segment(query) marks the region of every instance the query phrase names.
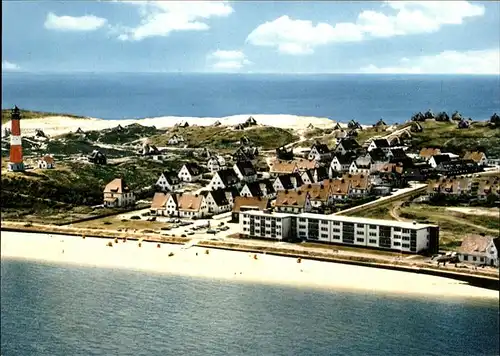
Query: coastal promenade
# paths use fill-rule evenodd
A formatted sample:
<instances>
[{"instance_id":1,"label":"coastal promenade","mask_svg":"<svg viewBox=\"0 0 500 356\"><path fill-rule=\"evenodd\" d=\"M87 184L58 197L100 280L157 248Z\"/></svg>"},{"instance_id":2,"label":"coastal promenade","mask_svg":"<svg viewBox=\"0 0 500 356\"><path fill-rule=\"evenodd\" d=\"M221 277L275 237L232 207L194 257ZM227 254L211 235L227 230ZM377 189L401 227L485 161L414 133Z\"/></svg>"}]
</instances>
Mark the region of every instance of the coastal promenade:
<instances>
[{"instance_id":1,"label":"coastal promenade","mask_svg":"<svg viewBox=\"0 0 500 356\"><path fill-rule=\"evenodd\" d=\"M175 236L161 236L154 234L95 229L80 229L60 226L32 224L26 227L24 223L8 222L3 221L2 226L2 231L68 235L82 239L82 236L109 239L123 239L157 243L184 245L188 247L195 246L206 248L237 251L288 257L369 267L438 276L464 281L473 285L498 290L499 275L498 270L489 268L476 270L456 268L451 264L441 268L428 259L396 254L381 254L376 251L372 254L338 250L333 246L329 248L313 247L287 243L256 240L248 240L229 237L218 237L215 241L213 235L207 235L206 239L201 236L196 238L194 242L189 243L194 239Z\"/></svg>"}]
</instances>

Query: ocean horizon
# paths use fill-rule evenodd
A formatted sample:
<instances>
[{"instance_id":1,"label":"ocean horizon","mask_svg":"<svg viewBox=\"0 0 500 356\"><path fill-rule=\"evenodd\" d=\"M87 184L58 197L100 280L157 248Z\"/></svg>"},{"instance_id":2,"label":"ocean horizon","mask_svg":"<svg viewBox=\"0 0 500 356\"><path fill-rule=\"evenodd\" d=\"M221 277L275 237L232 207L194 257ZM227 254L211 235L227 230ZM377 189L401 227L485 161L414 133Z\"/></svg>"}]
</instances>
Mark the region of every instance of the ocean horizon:
<instances>
[{"instance_id":1,"label":"ocean horizon","mask_svg":"<svg viewBox=\"0 0 500 356\"><path fill-rule=\"evenodd\" d=\"M276 115L284 114L301 116L324 117L343 122L353 119L363 124L372 124L381 118L388 123L399 123L409 120L413 113L430 109L436 112L445 111L450 114L456 110L475 120L487 120L495 112L500 112L500 78L495 75L452 75L352 74L261 74L180 73L43 73L12 72L3 74L2 87L2 108L7 109L16 105L24 109L71 114L113 120L146 118L170 116L185 117L222 117L251 114Z\"/></svg>"}]
</instances>

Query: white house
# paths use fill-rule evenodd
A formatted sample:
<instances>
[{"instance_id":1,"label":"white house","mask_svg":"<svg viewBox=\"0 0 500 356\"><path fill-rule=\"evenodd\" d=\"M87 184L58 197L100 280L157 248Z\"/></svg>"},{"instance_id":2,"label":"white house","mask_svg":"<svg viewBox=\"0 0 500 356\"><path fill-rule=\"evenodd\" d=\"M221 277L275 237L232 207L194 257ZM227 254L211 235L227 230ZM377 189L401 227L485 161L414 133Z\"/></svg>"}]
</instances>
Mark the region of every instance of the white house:
<instances>
[{"instance_id":1,"label":"white house","mask_svg":"<svg viewBox=\"0 0 500 356\"><path fill-rule=\"evenodd\" d=\"M320 167L307 170L301 173L301 177L304 184L308 184L317 183L324 180L325 179L329 178L329 174L327 168L322 166L320 166Z\"/></svg>"},{"instance_id":2,"label":"white house","mask_svg":"<svg viewBox=\"0 0 500 356\"><path fill-rule=\"evenodd\" d=\"M107 184L104 190L104 206L109 207L122 207L131 206L135 204L135 195L121 178L117 178Z\"/></svg>"},{"instance_id":3,"label":"white house","mask_svg":"<svg viewBox=\"0 0 500 356\"><path fill-rule=\"evenodd\" d=\"M313 144L308 156L308 159L311 160L321 161L328 160L331 158L331 154L330 150L326 144L322 144L317 142L318 143Z\"/></svg>"},{"instance_id":4,"label":"white house","mask_svg":"<svg viewBox=\"0 0 500 356\"><path fill-rule=\"evenodd\" d=\"M175 191L179 190L182 186L182 183L179 177L172 173L165 171L160 176L156 183L156 187L157 186L163 191Z\"/></svg>"},{"instance_id":5,"label":"white house","mask_svg":"<svg viewBox=\"0 0 500 356\"><path fill-rule=\"evenodd\" d=\"M213 175L212 179L207 187L210 190L225 189L230 187L235 186L239 187L240 183L240 180L237 175L233 168L228 168L230 169L225 169L217 171Z\"/></svg>"},{"instance_id":6,"label":"white house","mask_svg":"<svg viewBox=\"0 0 500 356\"><path fill-rule=\"evenodd\" d=\"M299 173L293 173L291 174L283 175L276 177L275 181L273 183L273 187L276 192L280 191L281 190L293 190L303 185L303 182L301 177Z\"/></svg>"},{"instance_id":7,"label":"white house","mask_svg":"<svg viewBox=\"0 0 500 356\"><path fill-rule=\"evenodd\" d=\"M353 161L350 166L349 171L350 174L364 174L369 175L371 170L371 164L369 161L365 160L358 159L358 160Z\"/></svg>"},{"instance_id":8,"label":"white house","mask_svg":"<svg viewBox=\"0 0 500 356\"><path fill-rule=\"evenodd\" d=\"M225 158L219 155L213 155L208 159L207 163L207 167L210 172L214 172L225 168L226 163Z\"/></svg>"},{"instance_id":9,"label":"white house","mask_svg":"<svg viewBox=\"0 0 500 356\"><path fill-rule=\"evenodd\" d=\"M151 215L158 216L173 216L177 215L177 207L176 196L172 194L168 193L156 192L153 198L152 205L151 203L150 211Z\"/></svg>"},{"instance_id":10,"label":"white house","mask_svg":"<svg viewBox=\"0 0 500 356\"><path fill-rule=\"evenodd\" d=\"M233 165L233 169L241 181L250 182L254 182L257 178L257 173L251 161L238 161Z\"/></svg>"},{"instance_id":11,"label":"white house","mask_svg":"<svg viewBox=\"0 0 500 356\"><path fill-rule=\"evenodd\" d=\"M447 162L451 161L451 157L449 155L443 154L438 154L440 155L435 155L430 158L428 162L429 164L432 168L436 168L440 163Z\"/></svg>"},{"instance_id":12,"label":"white house","mask_svg":"<svg viewBox=\"0 0 500 356\"><path fill-rule=\"evenodd\" d=\"M486 155L484 152L480 152L476 151L474 152L468 152L465 154L464 159L469 159L475 162L480 166L487 166L488 164L488 160Z\"/></svg>"},{"instance_id":13,"label":"white house","mask_svg":"<svg viewBox=\"0 0 500 356\"><path fill-rule=\"evenodd\" d=\"M38 168L43 169L50 169L54 168L55 164L55 161L53 157L46 155L38 160L37 164Z\"/></svg>"},{"instance_id":14,"label":"white house","mask_svg":"<svg viewBox=\"0 0 500 356\"><path fill-rule=\"evenodd\" d=\"M184 193L177 195L177 213L179 217L194 218L201 218L208 215L208 208L205 197L203 195L199 194Z\"/></svg>"},{"instance_id":15,"label":"white house","mask_svg":"<svg viewBox=\"0 0 500 356\"><path fill-rule=\"evenodd\" d=\"M271 198L269 199L275 198L276 192L271 181L267 180L260 181L250 182L245 183L243 187L240 192L240 195L244 197L258 197Z\"/></svg>"},{"instance_id":16,"label":"white house","mask_svg":"<svg viewBox=\"0 0 500 356\"><path fill-rule=\"evenodd\" d=\"M178 174L179 179L180 179L185 182L195 182L201 179L202 173L201 168L195 163L185 163L181 169Z\"/></svg>"},{"instance_id":17,"label":"white house","mask_svg":"<svg viewBox=\"0 0 500 356\"><path fill-rule=\"evenodd\" d=\"M167 141L168 146L169 145L175 145L184 142L184 140L183 136L175 134Z\"/></svg>"},{"instance_id":18,"label":"white house","mask_svg":"<svg viewBox=\"0 0 500 356\"><path fill-rule=\"evenodd\" d=\"M350 154L342 155L338 154L333 157L333 158L330 164L329 171L329 178L334 177L337 173L341 173L348 172L352 162L355 160L355 156Z\"/></svg>"},{"instance_id":19,"label":"white house","mask_svg":"<svg viewBox=\"0 0 500 356\"><path fill-rule=\"evenodd\" d=\"M340 141L337 145L334 151L339 154L344 155L349 152L354 152L360 148L361 147L357 141L355 139L351 138L345 138Z\"/></svg>"},{"instance_id":20,"label":"white house","mask_svg":"<svg viewBox=\"0 0 500 356\"><path fill-rule=\"evenodd\" d=\"M277 212L299 213L308 212L312 209L309 192L304 192L300 190L294 191L283 190L277 192L276 200L274 205Z\"/></svg>"},{"instance_id":21,"label":"white house","mask_svg":"<svg viewBox=\"0 0 500 356\"><path fill-rule=\"evenodd\" d=\"M481 264L499 267L499 262L498 253L500 245L500 238L494 238L490 236L474 235L470 235L465 237L458 251L457 255L460 261L475 264Z\"/></svg>"},{"instance_id":22,"label":"white house","mask_svg":"<svg viewBox=\"0 0 500 356\"><path fill-rule=\"evenodd\" d=\"M205 197L207 208L208 206L208 214L212 214L215 215L230 211L232 210L232 204L227 198L225 191L221 189L217 190L201 192Z\"/></svg>"},{"instance_id":23,"label":"white house","mask_svg":"<svg viewBox=\"0 0 500 356\"><path fill-rule=\"evenodd\" d=\"M367 149L367 151L370 151L374 149L379 148L386 152L390 150L390 145L387 139L373 139Z\"/></svg>"}]
</instances>

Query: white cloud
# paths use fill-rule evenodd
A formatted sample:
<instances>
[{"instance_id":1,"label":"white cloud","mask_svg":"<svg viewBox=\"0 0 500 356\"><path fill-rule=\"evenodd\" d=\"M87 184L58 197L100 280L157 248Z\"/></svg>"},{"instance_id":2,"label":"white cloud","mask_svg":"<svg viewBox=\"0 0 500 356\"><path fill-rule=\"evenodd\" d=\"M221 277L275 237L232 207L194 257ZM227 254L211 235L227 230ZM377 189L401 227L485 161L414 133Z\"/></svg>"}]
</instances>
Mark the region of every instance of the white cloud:
<instances>
[{"instance_id":1,"label":"white cloud","mask_svg":"<svg viewBox=\"0 0 500 356\"><path fill-rule=\"evenodd\" d=\"M48 14L44 24L45 28L53 30L68 31L91 31L96 30L100 28L105 25L107 21L106 19L97 17L93 15L87 15L78 17L66 16L58 16L51 12Z\"/></svg>"},{"instance_id":2,"label":"white cloud","mask_svg":"<svg viewBox=\"0 0 500 356\"><path fill-rule=\"evenodd\" d=\"M461 52L455 51L444 51L436 55L422 56L411 58L401 58L399 62L393 66L379 67L372 64L359 70L364 73L377 73L426 74L500 74L500 49L491 49L489 50L465 51Z\"/></svg>"},{"instance_id":3,"label":"white cloud","mask_svg":"<svg viewBox=\"0 0 500 356\"><path fill-rule=\"evenodd\" d=\"M207 56L208 60L212 63L211 66L213 69L220 70L238 70L253 63L246 59L246 55L241 51L235 50L216 50Z\"/></svg>"},{"instance_id":4,"label":"white cloud","mask_svg":"<svg viewBox=\"0 0 500 356\"><path fill-rule=\"evenodd\" d=\"M272 47L283 53L297 55L309 54L313 53L315 48L319 46L337 42L353 42L376 37L387 37L436 32L444 25L457 25L462 24L466 18L482 16L485 8L480 4L463 1L386 1L382 7L382 11L363 11L358 16L356 22L331 24L325 23L319 23L315 25L310 21L292 19L287 16L283 16L273 21L263 23L253 30L247 37L247 42L255 46Z\"/></svg>"},{"instance_id":5,"label":"white cloud","mask_svg":"<svg viewBox=\"0 0 500 356\"><path fill-rule=\"evenodd\" d=\"M247 38L247 42L256 46L271 47L276 47L280 52L290 54L309 54L313 52L314 47L333 42L339 42L358 41L362 39L362 34L354 24L346 23L340 23L333 26L326 23L319 23L315 26L311 21L299 20L294 20L287 16L283 16L273 21L264 23L260 25L249 34Z\"/></svg>"},{"instance_id":6,"label":"white cloud","mask_svg":"<svg viewBox=\"0 0 500 356\"><path fill-rule=\"evenodd\" d=\"M20 66L14 63L10 62L6 60L2 60L2 71L17 71L21 69Z\"/></svg>"},{"instance_id":7,"label":"white cloud","mask_svg":"<svg viewBox=\"0 0 500 356\"><path fill-rule=\"evenodd\" d=\"M139 13L141 17L141 21L139 25L135 27L122 27L114 29L120 32L118 39L122 40L139 41L147 37L162 36L167 36L174 31L201 31L209 29L209 25L206 23L209 18L214 17L225 17L231 14L233 11L232 7L225 1L120 1L120 3L135 5L139 7Z\"/></svg>"}]
</instances>

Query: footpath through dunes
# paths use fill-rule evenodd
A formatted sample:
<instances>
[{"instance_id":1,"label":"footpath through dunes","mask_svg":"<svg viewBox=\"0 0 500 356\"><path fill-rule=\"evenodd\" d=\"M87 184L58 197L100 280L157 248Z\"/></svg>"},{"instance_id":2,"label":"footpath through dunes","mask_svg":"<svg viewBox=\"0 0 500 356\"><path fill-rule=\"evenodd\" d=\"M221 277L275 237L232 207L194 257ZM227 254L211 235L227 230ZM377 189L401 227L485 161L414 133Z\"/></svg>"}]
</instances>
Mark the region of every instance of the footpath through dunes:
<instances>
[{"instance_id":1,"label":"footpath through dunes","mask_svg":"<svg viewBox=\"0 0 500 356\"><path fill-rule=\"evenodd\" d=\"M141 246L131 241L112 243L112 248L103 240L90 238L82 239L60 235L15 233L2 231L1 250L2 258L17 258L102 267L144 270L160 273L167 273L217 279L226 279L256 283L284 284L314 288L363 290L373 292L377 291L395 294L405 294L426 295L439 297L478 298L498 298L498 291L474 287L466 283L448 278L383 269L317 261L304 259L299 263L296 259L265 254L259 254L195 247L181 251L178 246L164 245L159 249L156 243L141 242Z\"/></svg>"}]
</instances>

